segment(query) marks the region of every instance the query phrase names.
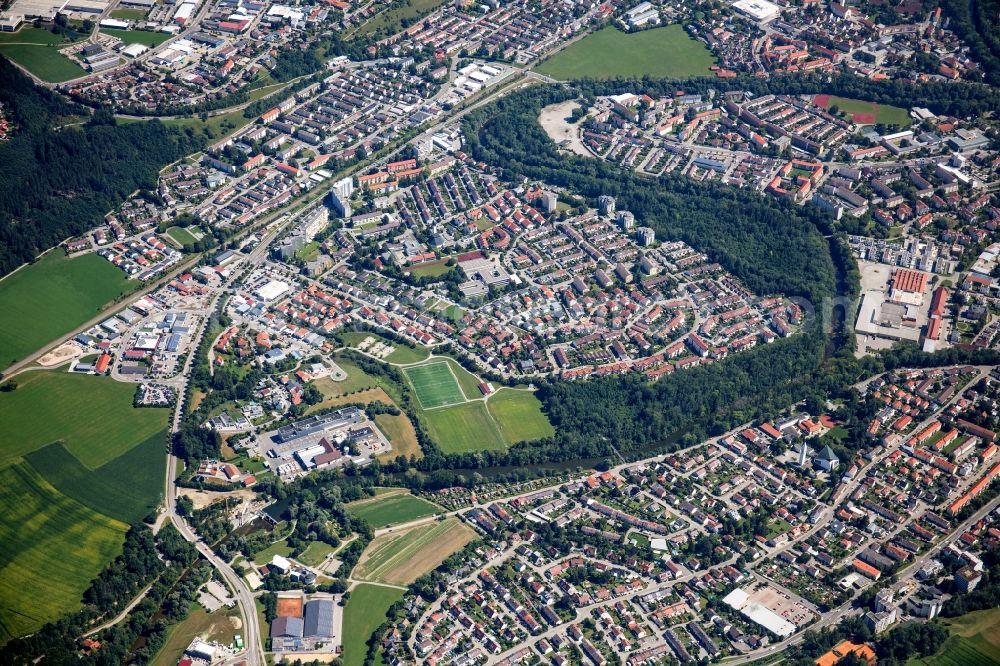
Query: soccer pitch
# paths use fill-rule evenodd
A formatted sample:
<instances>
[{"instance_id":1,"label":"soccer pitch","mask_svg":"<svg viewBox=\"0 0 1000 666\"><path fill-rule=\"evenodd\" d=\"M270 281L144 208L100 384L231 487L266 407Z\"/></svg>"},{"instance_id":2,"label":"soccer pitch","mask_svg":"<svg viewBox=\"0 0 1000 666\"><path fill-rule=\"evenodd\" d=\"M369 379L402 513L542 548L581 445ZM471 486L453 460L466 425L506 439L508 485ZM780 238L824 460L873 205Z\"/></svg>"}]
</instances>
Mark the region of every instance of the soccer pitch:
<instances>
[{"instance_id":1,"label":"soccer pitch","mask_svg":"<svg viewBox=\"0 0 1000 666\"><path fill-rule=\"evenodd\" d=\"M414 390L422 408L428 409L466 402L466 399L447 361L441 361L422 365L405 368L404 371Z\"/></svg>"}]
</instances>

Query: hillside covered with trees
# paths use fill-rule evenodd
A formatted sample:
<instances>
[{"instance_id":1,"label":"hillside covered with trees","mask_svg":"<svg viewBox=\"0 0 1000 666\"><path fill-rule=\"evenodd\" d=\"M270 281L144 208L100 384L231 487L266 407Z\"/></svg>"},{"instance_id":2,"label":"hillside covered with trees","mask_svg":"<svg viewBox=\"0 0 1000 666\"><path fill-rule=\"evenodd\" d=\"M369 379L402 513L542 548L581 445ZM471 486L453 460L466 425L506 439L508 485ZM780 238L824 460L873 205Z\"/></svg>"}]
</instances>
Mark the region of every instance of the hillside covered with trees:
<instances>
[{"instance_id":1,"label":"hillside covered with trees","mask_svg":"<svg viewBox=\"0 0 1000 666\"><path fill-rule=\"evenodd\" d=\"M107 112L98 111L93 116L86 108L68 102L56 94L36 86L6 59L0 57L0 101L15 127L13 137L0 145L0 275L6 274L72 235L80 234L100 223L106 213L136 189L155 188L157 173L165 165L197 149L198 142L193 135L170 129L157 121L118 125Z\"/></svg>"}]
</instances>

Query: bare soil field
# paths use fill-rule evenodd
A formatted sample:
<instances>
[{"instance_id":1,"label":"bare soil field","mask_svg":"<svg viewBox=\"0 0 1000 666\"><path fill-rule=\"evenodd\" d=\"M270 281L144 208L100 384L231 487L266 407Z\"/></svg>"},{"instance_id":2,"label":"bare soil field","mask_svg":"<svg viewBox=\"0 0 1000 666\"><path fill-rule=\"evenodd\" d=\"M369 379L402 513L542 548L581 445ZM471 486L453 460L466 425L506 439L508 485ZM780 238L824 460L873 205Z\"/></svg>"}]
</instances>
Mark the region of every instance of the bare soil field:
<instances>
[{"instance_id":1,"label":"bare soil field","mask_svg":"<svg viewBox=\"0 0 1000 666\"><path fill-rule=\"evenodd\" d=\"M579 108L580 104L575 101L572 100L545 107L540 112L539 122L549 137L558 145L562 146L564 141L567 142L565 147L575 154L586 156L592 156L581 140L578 126L569 122L569 118L575 109Z\"/></svg>"}]
</instances>

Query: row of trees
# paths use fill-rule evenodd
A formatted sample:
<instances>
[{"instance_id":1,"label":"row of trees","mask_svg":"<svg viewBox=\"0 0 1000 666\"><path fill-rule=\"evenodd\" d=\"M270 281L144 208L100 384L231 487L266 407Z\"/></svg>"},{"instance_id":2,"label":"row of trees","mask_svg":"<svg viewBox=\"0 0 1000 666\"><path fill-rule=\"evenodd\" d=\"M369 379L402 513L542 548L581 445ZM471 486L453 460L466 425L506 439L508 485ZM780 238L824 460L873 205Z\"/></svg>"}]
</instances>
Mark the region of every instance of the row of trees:
<instances>
[{"instance_id":1,"label":"row of trees","mask_svg":"<svg viewBox=\"0 0 1000 666\"><path fill-rule=\"evenodd\" d=\"M730 79L700 77L683 80L646 78L603 81L584 81L574 84L586 97L641 91L653 96L672 96L678 89L690 94L706 93L710 88L722 93L733 91L746 91L754 95L775 94L798 95L822 93L906 108L917 106L925 107L936 113L961 117L975 117L1000 107L1000 88L976 83L931 81L918 84L903 80L876 81L845 73L834 74L775 74L767 78L743 76Z\"/></svg>"}]
</instances>

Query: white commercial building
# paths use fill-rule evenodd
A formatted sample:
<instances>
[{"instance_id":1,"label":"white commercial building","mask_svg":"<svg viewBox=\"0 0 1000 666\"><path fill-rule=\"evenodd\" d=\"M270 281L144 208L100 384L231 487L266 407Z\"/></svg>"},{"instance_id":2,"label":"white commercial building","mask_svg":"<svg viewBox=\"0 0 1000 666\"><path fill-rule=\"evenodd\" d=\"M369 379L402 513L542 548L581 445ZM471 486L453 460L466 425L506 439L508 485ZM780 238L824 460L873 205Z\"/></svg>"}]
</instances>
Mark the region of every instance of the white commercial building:
<instances>
[{"instance_id":1,"label":"white commercial building","mask_svg":"<svg viewBox=\"0 0 1000 666\"><path fill-rule=\"evenodd\" d=\"M769 21L776 18L780 15L780 8L776 5L766 0L739 0L733 4L733 8L740 13L757 21Z\"/></svg>"},{"instance_id":2,"label":"white commercial building","mask_svg":"<svg viewBox=\"0 0 1000 666\"><path fill-rule=\"evenodd\" d=\"M796 632L796 626L776 613L757 602L751 601L750 596L741 588L737 588L724 598L723 602L735 610L739 611L746 617L776 635L785 638Z\"/></svg>"},{"instance_id":3,"label":"white commercial building","mask_svg":"<svg viewBox=\"0 0 1000 666\"><path fill-rule=\"evenodd\" d=\"M256 293L260 298L266 301L272 301L280 297L289 291L291 285L279 280L271 280L266 284L259 288Z\"/></svg>"}]
</instances>

